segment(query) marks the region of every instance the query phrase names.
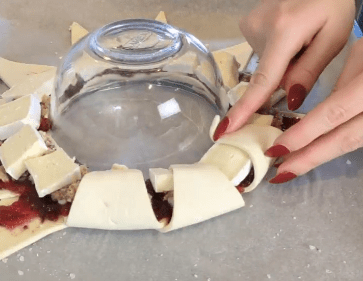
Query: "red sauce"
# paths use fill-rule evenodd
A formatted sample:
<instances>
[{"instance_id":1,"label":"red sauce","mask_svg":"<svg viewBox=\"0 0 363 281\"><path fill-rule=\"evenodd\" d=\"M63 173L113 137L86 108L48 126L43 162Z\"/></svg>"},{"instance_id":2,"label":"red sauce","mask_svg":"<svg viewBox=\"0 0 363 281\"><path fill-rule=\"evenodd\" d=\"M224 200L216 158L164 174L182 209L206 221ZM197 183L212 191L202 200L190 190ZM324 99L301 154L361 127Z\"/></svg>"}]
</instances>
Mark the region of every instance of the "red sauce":
<instances>
[{"instance_id":1,"label":"red sauce","mask_svg":"<svg viewBox=\"0 0 363 281\"><path fill-rule=\"evenodd\" d=\"M171 219L173 210L172 206L171 206L167 200L164 200L164 195L165 197L166 193L156 193L154 189L150 180L145 181L148 193L151 197L151 201L153 210L156 216L158 221L160 221L163 219L167 219L167 223L169 223Z\"/></svg>"},{"instance_id":2,"label":"red sauce","mask_svg":"<svg viewBox=\"0 0 363 281\"><path fill-rule=\"evenodd\" d=\"M282 117L282 121L281 130L284 131L285 131L300 121L301 119L297 117L290 117L284 116Z\"/></svg>"},{"instance_id":3,"label":"red sauce","mask_svg":"<svg viewBox=\"0 0 363 281\"><path fill-rule=\"evenodd\" d=\"M254 168L252 167L249 173L245 179L237 186L236 185L237 190L241 193L244 193L246 187L247 187L253 182L254 178Z\"/></svg>"},{"instance_id":4,"label":"red sauce","mask_svg":"<svg viewBox=\"0 0 363 281\"><path fill-rule=\"evenodd\" d=\"M18 182L14 182L10 181L5 183L0 181L0 190L3 189L9 190L20 195L19 200L11 205L9 206L0 206L0 225L9 229L13 229L19 226L23 226L27 224L35 218L40 218L42 223L46 220L57 221L60 216L68 216L71 204L69 203L61 205L51 199L50 195L40 198L39 198L34 185L30 181Z\"/></svg>"},{"instance_id":5,"label":"red sauce","mask_svg":"<svg viewBox=\"0 0 363 281\"><path fill-rule=\"evenodd\" d=\"M52 124L50 120L50 119L43 117L42 116L39 128L39 130L46 132L50 130L52 128Z\"/></svg>"}]
</instances>

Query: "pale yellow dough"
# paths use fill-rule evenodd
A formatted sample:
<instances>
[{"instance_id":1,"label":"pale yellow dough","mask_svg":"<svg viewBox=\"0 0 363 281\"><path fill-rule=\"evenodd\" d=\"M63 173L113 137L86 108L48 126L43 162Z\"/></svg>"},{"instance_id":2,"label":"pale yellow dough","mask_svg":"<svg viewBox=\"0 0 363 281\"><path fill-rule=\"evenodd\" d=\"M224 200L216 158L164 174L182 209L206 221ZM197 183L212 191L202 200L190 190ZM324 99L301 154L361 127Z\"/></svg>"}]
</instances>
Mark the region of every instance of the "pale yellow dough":
<instances>
[{"instance_id":1,"label":"pale yellow dough","mask_svg":"<svg viewBox=\"0 0 363 281\"><path fill-rule=\"evenodd\" d=\"M0 57L0 79L10 88L22 82L27 78L33 75L42 73L50 70L55 71L56 67L52 66L43 65L27 64L11 61Z\"/></svg>"},{"instance_id":2,"label":"pale yellow dough","mask_svg":"<svg viewBox=\"0 0 363 281\"><path fill-rule=\"evenodd\" d=\"M169 224L160 231L167 232L184 227L195 224L232 211L244 206L244 202L242 197L234 186L222 172L216 166L201 164L196 164L192 165L172 165L174 184L174 206L172 218Z\"/></svg>"},{"instance_id":3,"label":"pale yellow dough","mask_svg":"<svg viewBox=\"0 0 363 281\"><path fill-rule=\"evenodd\" d=\"M166 18L166 15L164 11L160 11L156 18L154 19L157 21L164 22L162 23L168 24L168 22Z\"/></svg>"},{"instance_id":4,"label":"pale yellow dough","mask_svg":"<svg viewBox=\"0 0 363 281\"><path fill-rule=\"evenodd\" d=\"M69 29L71 33L71 43L72 45L76 43L85 36L89 33L85 28L78 23L77 22L73 22Z\"/></svg>"},{"instance_id":5,"label":"pale yellow dough","mask_svg":"<svg viewBox=\"0 0 363 281\"><path fill-rule=\"evenodd\" d=\"M0 260L5 258L18 251L28 246L37 241L50 234L66 228L64 221L64 217L61 217L58 221L54 222L46 220L42 224L40 219L38 217L26 225L29 227L25 230L22 226L11 230L0 226ZM0 200L0 206L8 206L17 200L17 198L13 199Z\"/></svg>"}]
</instances>

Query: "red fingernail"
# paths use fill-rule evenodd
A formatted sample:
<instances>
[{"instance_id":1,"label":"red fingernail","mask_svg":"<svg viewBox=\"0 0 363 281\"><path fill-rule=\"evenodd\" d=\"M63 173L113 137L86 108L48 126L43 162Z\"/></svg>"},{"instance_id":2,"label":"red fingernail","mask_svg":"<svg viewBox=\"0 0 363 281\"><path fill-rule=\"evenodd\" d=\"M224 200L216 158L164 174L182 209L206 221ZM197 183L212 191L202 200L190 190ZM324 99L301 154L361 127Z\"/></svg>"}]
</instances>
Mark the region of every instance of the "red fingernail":
<instances>
[{"instance_id":1,"label":"red fingernail","mask_svg":"<svg viewBox=\"0 0 363 281\"><path fill-rule=\"evenodd\" d=\"M278 184L287 182L297 177L298 176L291 172L284 172L277 175L269 181L270 183L274 184Z\"/></svg>"},{"instance_id":2,"label":"red fingernail","mask_svg":"<svg viewBox=\"0 0 363 281\"><path fill-rule=\"evenodd\" d=\"M286 146L280 145L275 145L271 147L264 153L264 155L270 157L280 157L290 153L290 150L285 147Z\"/></svg>"},{"instance_id":3,"label":"red fingernail","mask_svg":"<svg viewBox=\"0 0 363 281\"><path fill-rule=\"evenodd\" d=\"M282 163L275 163L273 166L276 168L280 167Z\"/></svg>"},{"instance_id":4,"label":"red fingernail","mask_svg":"<svg viewBox=\"0 0 363 281\"><path fill-rule=\"evenodd\" d=\"M307 92L307 91L304 86L303 86L300 84L296 84L291 87L287 96L288 108L292 111L296 110L301 106L305 99Z\"/></svg>"},{"instance_id":5,"label":"red fingernail","mask_svg":"<svg viewBox=\"0 0 363 281\"><path fill-rule=\"evenodd\" d=\"M216 129L213 137L214 141L217 141L224 133L228 127L229 125L229 119L228 117L224 117L217 127Z\"/></svg>"}]
</instances>

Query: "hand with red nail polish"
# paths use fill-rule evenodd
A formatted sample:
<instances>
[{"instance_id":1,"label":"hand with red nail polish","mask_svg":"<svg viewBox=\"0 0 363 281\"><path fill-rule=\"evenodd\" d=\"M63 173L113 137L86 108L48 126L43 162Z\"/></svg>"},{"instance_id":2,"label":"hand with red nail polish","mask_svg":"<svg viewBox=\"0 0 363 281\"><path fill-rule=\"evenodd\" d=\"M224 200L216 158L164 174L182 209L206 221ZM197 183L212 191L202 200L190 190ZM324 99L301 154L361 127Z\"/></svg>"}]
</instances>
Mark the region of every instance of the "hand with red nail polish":
<instances>
[{"instance_id":1,"label":"hand with red nail polish","mask_svg":"<svg viewBox=\"0 0 363 281\"><path fill-rule=\"evenodd\" d=\"M273 146L266 150L265 155L271 157L279 157L283 156L283 160L282 164L278 166L277 176L269 181L272 183L282 183L304 174L316 167L335 158L359 148L363 147L363 43L363 39L359 39L353 47L350 55L332 94L324 101L318 105L299 122L290 128L277 138Z\"/></svg>"},{"instance_id":2,"label":"hand with red nail polish","mask_svg":"<svg viewBox=\"0 0 363 281\"><path fill-rule=\"evenodd\" d=\"M244 36L260 58L258 70L252 77L247 90L242 97L231 109L227 114L230 122L223 133L230 133L242 127L249 119L271 96L274 91L281 85L286 91L289 110L296 110L302 105L306 97L321 73L328 64L343 48L350 34L353 24L355 12L355 0L291 0L287 1L271 0L263 0L249 14L241 19L240 28Z\"/></svg>"}]
</instances>

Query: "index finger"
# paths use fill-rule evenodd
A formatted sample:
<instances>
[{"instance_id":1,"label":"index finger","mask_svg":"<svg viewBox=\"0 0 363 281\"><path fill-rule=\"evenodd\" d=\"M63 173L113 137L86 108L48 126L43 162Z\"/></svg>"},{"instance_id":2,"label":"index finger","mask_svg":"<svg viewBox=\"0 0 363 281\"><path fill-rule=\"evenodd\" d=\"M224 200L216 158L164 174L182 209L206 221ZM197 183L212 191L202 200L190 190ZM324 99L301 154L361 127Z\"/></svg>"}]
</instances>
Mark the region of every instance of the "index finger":
<instances>
[{"instance_id":1,"label":"index finger","mask_svg":"<svg viewBox=\"0 0 363 281\"><path fill-rule=\"evenodd\" d=\"M242 97L238 101L229 111L227 115L229 122L228 127L225 133L229 133L238 129L246 123L253 113L257 111L268 99L278 87L285 72L291 60L302 46L298 47L293 46L292 44L278 38L275 38L272 43L267 45L260 60L257 71L253 75L249 84L248 88Z\"/></svg>"}]
</instances>

